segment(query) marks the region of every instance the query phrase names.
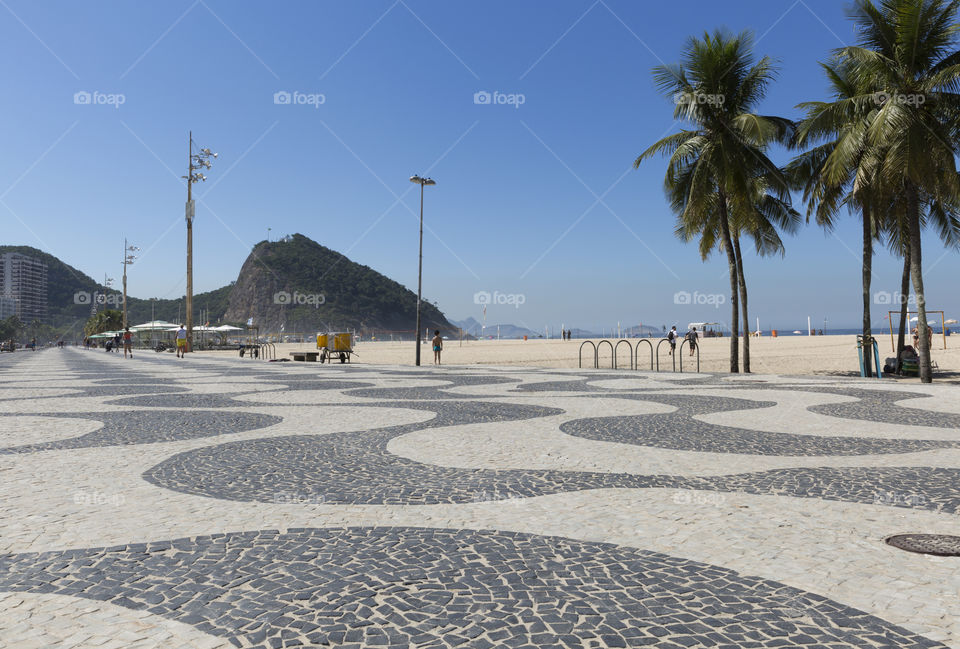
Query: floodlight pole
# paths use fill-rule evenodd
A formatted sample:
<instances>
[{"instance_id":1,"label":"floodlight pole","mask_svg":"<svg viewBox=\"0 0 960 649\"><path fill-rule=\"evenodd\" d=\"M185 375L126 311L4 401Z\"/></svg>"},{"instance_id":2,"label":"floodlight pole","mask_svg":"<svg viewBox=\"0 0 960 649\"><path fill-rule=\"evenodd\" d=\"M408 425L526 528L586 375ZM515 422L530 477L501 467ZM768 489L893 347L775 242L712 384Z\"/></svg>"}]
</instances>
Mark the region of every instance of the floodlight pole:
<instances>
[{"instance_id":1,"label":"floodlight pole","mask_svg":"<svg viewBox=\"0 0 960 649\"><path fill-rule=\"evenodd\" d=\"M422 343L421 318L422 286L422 267L423 245L423 223L424 185L436 185L435 181L429 178L422 178L417 175L410 177L410 181L420 185L419 245L418 272L418 284L416 314L416 347L415 362L416 366L421 366L421 347Z\"/></svg>"},{"instance_id":2,"label":"floodlight pole","mask_svg":"<svg viewBox=\"0 0 960 649\"><path fill-rule=\"evenodd\" d=\"M188 133L188 175L187 179L188 195L185 212L187 231L186 291L186 352L192 351L192 331L193 325L192 300L193 294L192 257L192 224L195 211L192 195L193 174L192 131Z\"/></svg>"},{"instance_id":3,"label":"floodlight pole","mask_svg":"<svg viewBox=\"0 0 960 649\"><path fill-rule=\"evenodd\" d=\"M128 251L127 239L125 237L124 244L123 273L122 283L123 285L123 306L122 329L126 329L128 324L127 313L127 277Z\"/></svg>"},{"instance_id":4,"label":"floodlight pole","mask_svg":"<svg viewBox=\"0 0 960 649\"><path fill-rule=\"evenodd\" d=\"M188 192L185 214L187 229L187 266L186 289L186 329L187 333L186 344L186 351L192 351L193 309L192 310L193 294L192 249L192 225L195 212L195 206L192 196L192 183L205 180L205 176L201 173L194 173L198 169L210 168L209 158L217 159L217 155L206 148L200 149L198 154L192 154L192 130L188 134L188 175L186 176Z\"/></svg>"}]
</instances>

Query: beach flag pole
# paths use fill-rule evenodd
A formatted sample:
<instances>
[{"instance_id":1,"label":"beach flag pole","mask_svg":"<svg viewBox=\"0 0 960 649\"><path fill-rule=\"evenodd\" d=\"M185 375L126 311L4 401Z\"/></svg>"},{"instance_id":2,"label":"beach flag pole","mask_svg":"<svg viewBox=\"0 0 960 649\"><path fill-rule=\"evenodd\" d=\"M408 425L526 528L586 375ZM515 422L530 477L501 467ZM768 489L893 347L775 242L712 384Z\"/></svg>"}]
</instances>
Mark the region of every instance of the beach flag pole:
<instances>
[{"instance_id":1,"label":"beach flag pole","mask_svg":"<svg viewBox=\"0 0 960 649\"><path fill-rule=\"evenodd\" d=\"M808 318L808 336L811 336L812 334L811 323L811 319L809 315Z\"/></svg>"}]
</instances>

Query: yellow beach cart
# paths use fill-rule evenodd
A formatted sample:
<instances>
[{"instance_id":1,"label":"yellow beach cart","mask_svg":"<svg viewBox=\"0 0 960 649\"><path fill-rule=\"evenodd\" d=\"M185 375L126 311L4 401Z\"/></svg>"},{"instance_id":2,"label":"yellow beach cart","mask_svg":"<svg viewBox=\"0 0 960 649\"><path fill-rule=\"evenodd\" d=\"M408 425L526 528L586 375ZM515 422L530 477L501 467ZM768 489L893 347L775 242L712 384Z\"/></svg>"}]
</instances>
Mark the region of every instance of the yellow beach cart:
<instances>
[{"instance_id":1,"label":"yellow beach cart","mask_svg":"<svg viewBox=\"0 0 960 649\"><path fill-rule=\"evenodd\" d=\"M328 361L333 362L334 358L339 358L341 363L345 363L350 362L351 355L356 353L352 348L353 337L351 333L347 332L340 332L336 333L329 333L317 334L317 348L320 352L319 359L321 363Z\"/></svg>"}]
</instances>

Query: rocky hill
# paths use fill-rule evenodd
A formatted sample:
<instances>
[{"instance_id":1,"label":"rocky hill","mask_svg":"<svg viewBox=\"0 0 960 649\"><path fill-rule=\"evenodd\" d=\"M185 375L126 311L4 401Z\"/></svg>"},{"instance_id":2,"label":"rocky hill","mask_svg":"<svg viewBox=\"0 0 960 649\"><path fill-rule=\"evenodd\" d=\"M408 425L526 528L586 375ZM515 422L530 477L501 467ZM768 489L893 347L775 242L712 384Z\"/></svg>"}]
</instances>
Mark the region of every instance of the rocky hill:
<instances>
[{"instance_id":1,"label":"rocky hill","mask_svg":"<svg viewBox=\"0 0 960 649\"><path fill-rule=\"evenodd\" d=\"M120 282L120 269L111 272L116 279L115 286L107 288L86 274L48 253L29 246L0 246L0 253L16 252L39 259L48 265L48 310L51 326L65 332L79 332L91 314L92 302L99 299L98 309L120 309L122 305L122 293L116 287ZM184 298L150 300L127 296L128 321L132 324L148 321L153 316L159 320L175 321L184 317ZM225 312L230 291L233 287L228 285L219 289L194 295L194 304L199 316L199 310L209 311L211 319L219 320Z\"/></svg>"},{"instance_id":2,"label":"rocky hill","mask_svg":"<svg viewBox=\"0 0 960 649\"><path fill-rule=\"evenodd\" d=\"M416 316L416 295L398 283L300 234L296 234L274 242L263 241L256 245L244 264L230 294L224 318L228 321L246 322L250 318L265 331L308 332L354 329L369 333L393 332L394 336L413 337ZM455 328L434 305L424 301L422 305L423 328L450 330Z\"/></svg>"},{"instance_id":3,"label":"rocky hill","mask_svg":"<svg viewBox=\"0 0 960 649\"><path fill-rule=\"evenodd\" d=\"M276 242L259 242L242 266L237 281L216 290L194 294L195 324L201 324L200 311L211 324L244 324L251 316L263 332L307 332L352 329L370 334L392 331L394 338L413 338L417 295L393 280L305 237L298 234ZM106 288L89 276L52 255L29 246L0 246L0 253L17 252L41 259L48 265L48 307L51 325L62 332L79 332L91 314L92 302L99 293L100 308L120 308L122 294L114 287ZM173 299L144 299L127 295L128 321L134 324L154 319L181 322L185 319L184 296ZM434 305L424 301L422 307L423 326L449 331L455 328ZM119 285L120 273L117 269L113 274Z\"/></svg>"}]
</instances>

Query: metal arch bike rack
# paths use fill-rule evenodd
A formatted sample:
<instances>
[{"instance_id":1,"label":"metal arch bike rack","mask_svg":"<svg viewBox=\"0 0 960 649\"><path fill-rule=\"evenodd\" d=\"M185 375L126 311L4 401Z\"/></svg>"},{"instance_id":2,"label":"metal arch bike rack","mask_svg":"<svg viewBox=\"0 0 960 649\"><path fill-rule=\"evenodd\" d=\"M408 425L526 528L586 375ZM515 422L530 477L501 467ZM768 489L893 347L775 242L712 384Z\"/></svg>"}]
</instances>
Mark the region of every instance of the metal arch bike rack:
<instances>
[{"instance_id":1,"label":"metal arch bike rack","mask_svg":"<svg viewBox=\"0 0 960 649\"><path fill-rule=\"evenodd\" d=\"M275 345L270 342L261 344L261 357L265 360L276 360L276 352Z\"/></svg>"},{"instance_id":2,"label":"metal arch bike rack","mask_svg":"<svg viewBox=\"0 0 960 649\"><path fill-rule=\"evenodd\" d=\"M613 365L614 369L617 369L617 351L620 344L626 343L630 354L630 365L629 369L634 369L634 364L633 349L630 342L625 339L620 339L614 347L613 358Z\"/></svg>"},{"instance_id":3,"label":"metal arch bike rack","mask_svg":"<svg viewBox=\"0 0 960 649\"><path fill-rule=\"evenodd\" d=\"M635 359L635 364L634 369L639 371L639 349L640 343L645 343L649 346L650 350L650 371L654 371L654 352L652 344L649 339L640 339L637 343L635 347L634 355Z\"/></svg>"},{"instance_id":4,"label":"metal arch bike rack","mask_svg":"<svg viewBox=\"0 0 960 649\"><path fill-rule=\"evenodd\" d=\"M679 350L680 362L680 373L684 372L683 371L682 366L683 350L683 346L689 343L689 340L684 339L681 343ZM696 372L699 373L700 371L700 346L696 345L694 348L696 352L697 368Z\"/></svg>"},{"instance_id":5,"label":"metal arch bike rack","mask_svg":"<svg viewBox=\"0 0 960 649\"><path fill-rule=\"evenodd\" d=\"M594 354L594 369L598 369L598 354L597 347L591 340L585 340L581 345L579 349L578 355L579 367L582 368L582 351L584 346L589 344L593 348Z\"/></svg>"},{"instance_id":6,"label":"metal arch bike rack","mask_svg":"<svg viewBox=\"0 0 960 649\"><path fill-rule=\"evenodd\" d=\"M611 349L612 358L611 359L611 369L615 369L615 356L613 344L608 340L604 339L597 343L597 351L596 368L599 369L599 349L602 344L606 343Z\"/></svg>"},{"instance_id":7,"label":"metal arch bike rack","mask_svg":"<svg viewBox=\"0 0 960 649\"><path fill-rule=\"evenodd\" d=\"M662 338L658 343L656 350L656 371L659 372L660 371L659 364L659 350L661 345L667 342L669 342L669 338ZM673 361L673 371L676 372L676 355L671 353L671 357Z\"/></svg>"}]
</instances>

